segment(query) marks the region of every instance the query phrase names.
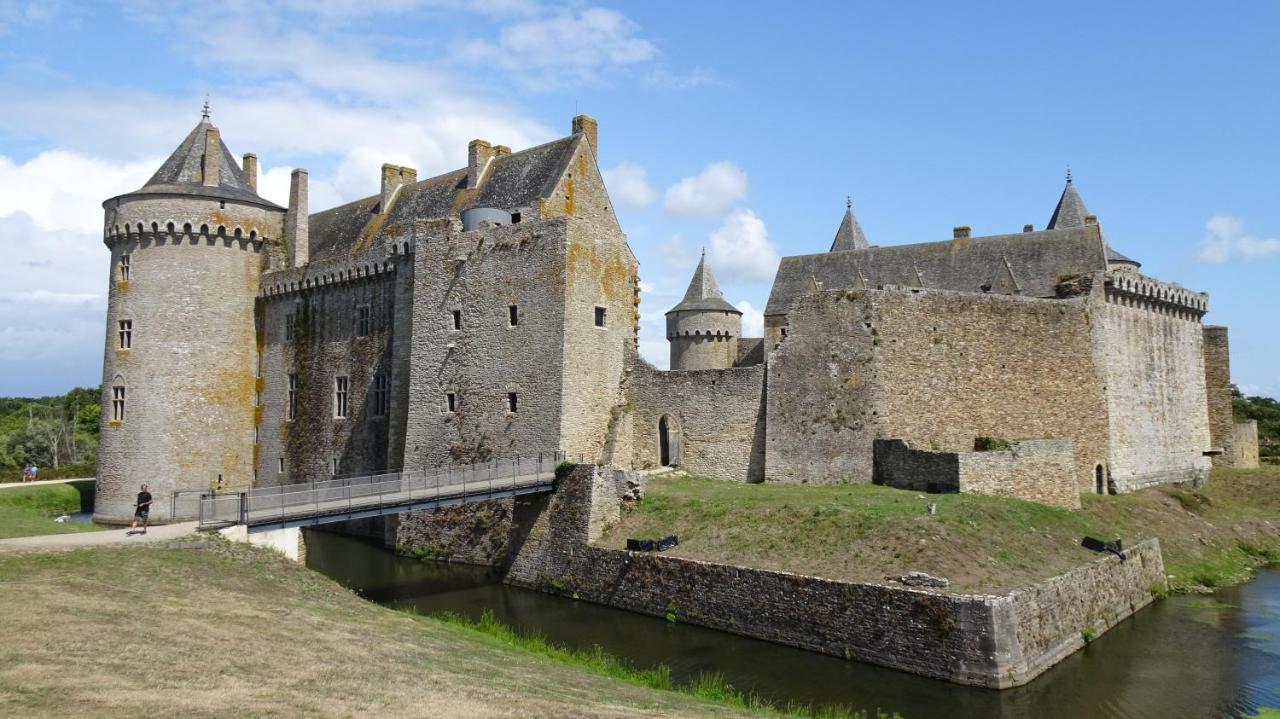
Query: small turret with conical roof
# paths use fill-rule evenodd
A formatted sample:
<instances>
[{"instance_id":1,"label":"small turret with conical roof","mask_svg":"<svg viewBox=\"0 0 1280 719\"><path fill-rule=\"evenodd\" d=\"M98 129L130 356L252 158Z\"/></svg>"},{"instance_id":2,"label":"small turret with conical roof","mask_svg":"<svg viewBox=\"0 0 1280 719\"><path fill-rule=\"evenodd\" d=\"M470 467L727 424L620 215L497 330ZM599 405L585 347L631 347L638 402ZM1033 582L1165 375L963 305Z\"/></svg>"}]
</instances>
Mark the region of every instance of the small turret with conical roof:
<instances>
[{"instance_id":1,"label":"small turret with conical roof","mask_svg":"<svg viewBox=\"0 0 1280 719\"><path fill-rule=\"evenodd\" d=\"M741 335L741 312L725 300L707 263L704 251L682 301L666 313L668 338L670 345L670 370L722 369L731 367L737 362L738 342Z\"/></svg>"},{"instance_id":2,"label":"small turret with conical roof","mask_svg":"<svg viewBox=\"0 0 1280 719\"><path fill-rule=\"evenodd\" d=\"M1075 187L1069 168L1066 177L1066 184L1047 226L1048 230L1075 228L1098 224L1097 217L1090 213ZM1136 271L1142 264L1116 251L1103 239L1106 248L1106 256L1109 269L1123 271ZM1101 237L1101 228L1098 233Z\"/></svg>"},{"instance_id":3,"label":"small turret with conical roof","mask_svg":"<svg viewBox=\"0 0 1280 719\"><path fill-rule=\"evenodd\" d=\"M869 244L861 227L852 211L851 198L846 198L846 210L830 249L831 252L850 250L860 250L869 248Z\"/></svg>"},{"instance_id":4,"label":"small turret with conical roof","mask_svg":"<svg viewBox=\"0 0 1280 719\"><path fill-rule=\"evenodd\" d=\"M168 521L171 492L206 489L220 478L225 489L249 486L254 473L257 342L255 307L265 250L277 245L282 234L285 210L256 194L256 179L239 166L211 121L206 103L202 118L143 187L105 201L104 241L111 253L98 468L94 519L106 523L129 523L139 485L145 482L157 500L153 520ZM181 502L173 519L190 518L196 505ZM248 169L256 175L256 157L249 155Z\"/></svg>"}]
</instances>

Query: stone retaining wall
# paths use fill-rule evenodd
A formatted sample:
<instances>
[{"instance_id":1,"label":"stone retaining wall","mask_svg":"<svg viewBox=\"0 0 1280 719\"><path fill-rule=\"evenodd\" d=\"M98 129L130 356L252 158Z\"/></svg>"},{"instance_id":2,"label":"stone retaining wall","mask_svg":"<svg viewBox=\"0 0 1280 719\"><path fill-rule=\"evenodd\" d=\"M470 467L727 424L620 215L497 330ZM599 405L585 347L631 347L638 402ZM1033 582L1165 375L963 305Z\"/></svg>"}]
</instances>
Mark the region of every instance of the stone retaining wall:
<instances>
[{"instance_id":1,"label":"stone retaining wall","mask_svg":"<svg viewBox=\"0 0 1280 719\"><path fill-rule=\"evenodd\" d=\"M618 515L618 493L626 474L581 465L561 481L558 492L515 505L515 521L522 536L506 575L508 583L704 626L964 684L1000 688L1022 685L1083 645L1085 629L1098 635L1152 600L1151 588L1165 579L1157 540L1145 541L1126 551L1126 562L1110 555L1027 589L1000 596L951 594L873 583L850 583L788 573L601 548L591 544Z\"/></svg>"},{"instance_id":2,"label":"stone retaining wall","mask_svg":"<svg viewBox=\"0 0 1280 719\"><path fill-rule=\"evenodd\" d=\"M1080 508L1078 489L1074 477L1074 453L1070 439L1018 440L1009 443L1009 449L975 452L944 452L916 449L903 440L878 440L874 441L875 483L916 491L940 493L972 493L1021 499L1072 509Z\"/></svg>"}]
</instances>

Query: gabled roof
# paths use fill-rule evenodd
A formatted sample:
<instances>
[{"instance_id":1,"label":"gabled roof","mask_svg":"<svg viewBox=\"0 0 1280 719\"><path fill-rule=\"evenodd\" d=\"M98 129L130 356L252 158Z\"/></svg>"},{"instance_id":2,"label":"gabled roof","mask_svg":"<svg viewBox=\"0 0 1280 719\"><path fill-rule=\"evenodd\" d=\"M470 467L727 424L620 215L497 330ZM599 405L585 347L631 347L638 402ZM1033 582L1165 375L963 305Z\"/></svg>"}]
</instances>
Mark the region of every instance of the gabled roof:
<instances>
[{"instance_id":1,"label":"gabled roof","mask_svg":"<svg viewBox=\"0 0 1280 719\"><path fill-rule=\"evenodd\" d=\"M195 126L143 187L125 195L175 194L244 201L275 209L283 209L261 197L252 189L238 162L219 138L218 184L214 185L203 185L203 161L207 140L207 130L215 128L206 116Z\"/></svg>"},{"instance_id":2,"label":"gabled roof","mask_svg":"<svg viewBox=\"0 0 1280 719\"><path fill-rule=\"evenodd\" d=\"M456 216L464 210L475 207L486 207L512 210L536 204L538 199L550 197L583 138L583 134L576 134L519 152L498 157L491 162L480 186L470 190L466 188L467 169L463 168L401 187L389 211L385 216L380 214L381 195L376 195L311 215L309 219L310 257L315 260L337 257L368 246L381 229L399 225L406 228L412 220Z\"/></svg>"},{"instance_id":3,"label":"gabled roof","mask_svg":"<svg viewBox=\"0 0 1280 719\"><path fill-rule=\"evenodd\" d=\"M1107 270L1107 249L1096 224L1075 228L974 238L787 257L781 261L765 311L766 315L787 314L794 300L805 292L810 282L817 281L827 290L842 289L875 288L887 285L912 286L918 284L925 288L980 293L984 284L1009 286L1010 278L1024 297L1053 297L1060 277Z\"/></svg>"},{"instance_id":4,"label":"gabled roof","mask_svg":"<svg viewBox=\"0 0 1280 719\"><path fill-rule=\"evenodd\" d=\"M665 314L681 311L723 311L742 314L739 310L725 300L711 271L707 264L704 252L698 264L682 301Z\"/></svg>"},{"instance_id":5,"label":"gabled roof","mask_svg":"<svg viewBox=\"0 0 1280 719\"><path fill-rule=\"evenodd\" d=\"M865 249L869 246L864 233L851 209L851 200L846 203L846 210L830 249L831 252L839 251Z\"/></svg>"}]
</instances>

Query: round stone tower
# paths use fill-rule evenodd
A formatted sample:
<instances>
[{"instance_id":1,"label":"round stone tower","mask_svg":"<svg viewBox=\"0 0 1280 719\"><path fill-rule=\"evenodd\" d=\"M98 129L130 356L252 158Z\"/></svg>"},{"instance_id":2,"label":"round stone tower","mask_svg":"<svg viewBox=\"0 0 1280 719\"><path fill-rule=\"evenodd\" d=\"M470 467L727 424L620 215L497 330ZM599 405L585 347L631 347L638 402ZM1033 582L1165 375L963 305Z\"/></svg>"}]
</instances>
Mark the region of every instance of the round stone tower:
<instances>
[{"instance_id":1,"label":"round stone tower","mask_svg":"<svg viewBox=\"0 0 1280 719\"><path fill-rule=\"evenodd\" d=\"M741 335L741 312L725 300L706 262L704 252L682 301L666 313L667 335L670 345L670 370L724 369L734 366L738 358L738 341Z\"/></svg>"},{"instance_id":2,"label":"round stone tower","mask_svg":"<svg viewBox=\"0 0 1280 719\"><path fill-rule=\"evenodd\" d=\"M258 348L254 309L266 244L280 241L285 210L256 193L256 157L246 154L242 170L209 120L207 105L203 118L143 188L105 201L104 241L111 253L102 394L102 414L94 520L109 523L131 522L138 485L147 483L154 498L152 522L170 521L172 492L179 490L206 490L221 477L224 490L248 486L254 478ZM177 504L177 519L192 518L198 507L190 498Z\"/></svg>"}]
</instances>

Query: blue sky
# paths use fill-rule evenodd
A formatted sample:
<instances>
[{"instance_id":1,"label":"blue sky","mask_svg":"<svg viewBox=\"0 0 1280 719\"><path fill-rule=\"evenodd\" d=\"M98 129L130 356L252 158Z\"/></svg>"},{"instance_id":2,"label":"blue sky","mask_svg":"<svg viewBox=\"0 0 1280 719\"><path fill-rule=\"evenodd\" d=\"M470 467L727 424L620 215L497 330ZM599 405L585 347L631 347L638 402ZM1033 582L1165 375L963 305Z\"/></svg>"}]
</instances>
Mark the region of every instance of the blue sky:
<instances>
[{"instance_id":1,"label":"blue sky","mask_svg":"<svg viewBox=\"0 0 1280 719\"><path fill-rule=\"evenodd\" d=\"M1280 265L1280 145L1274 135L1280 111L1280 4L982 3L542 3L537 0L299 0L276 3L128 2L117 6L0 0L0 242L0 395L54 393L100 381L107 260L100 238L101 200L140 185L197 120L205 92L231 151L258 153L263 194L282 202L292 166L310 169L313 210L375 193L382 162L414 165L422 178L465 164L466 141L478 137L519 149L565 134L576 111L600 120L600 161L642 271L642 352L665 365L662 315L681 295L703 246L728 297L757 327L778 257L827 250L849 194L870 241L883 245L947 239L954 225L970 225L979 236L1046 224L1070 164L1079 190L1115 248L1142 261L1148 274L1211 293L1210 322L1231 326L1233 378L1249 392L1280 396L1275 278Z\"/></svg>"}]
</instances>

